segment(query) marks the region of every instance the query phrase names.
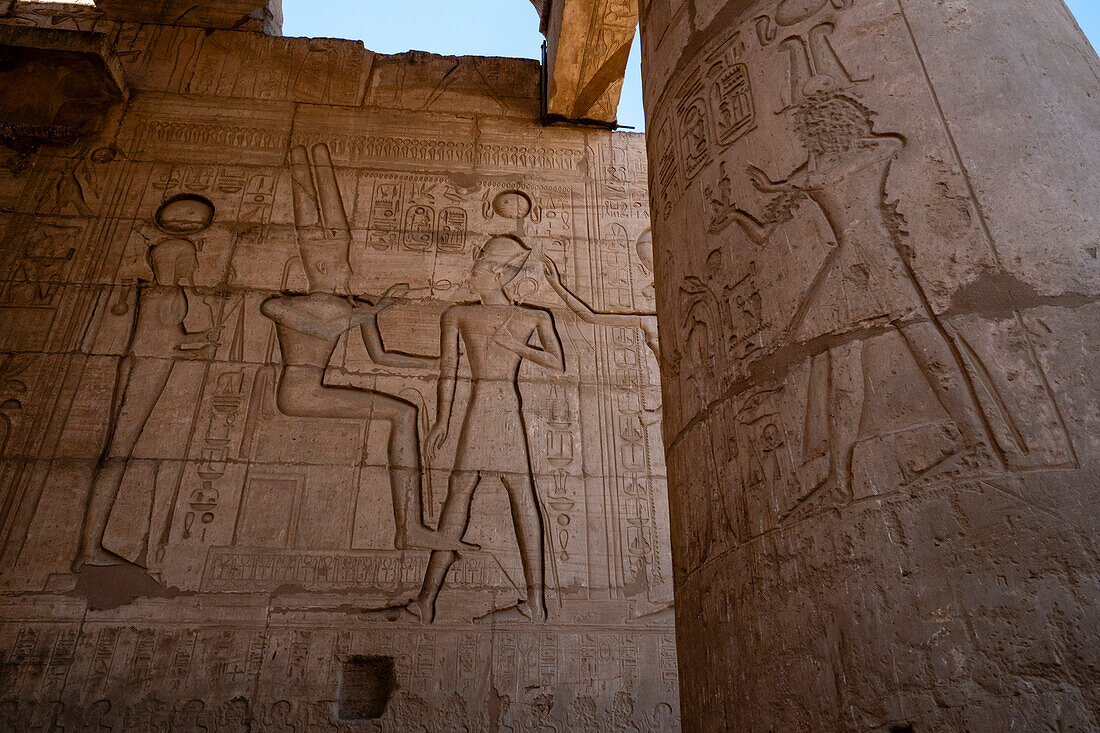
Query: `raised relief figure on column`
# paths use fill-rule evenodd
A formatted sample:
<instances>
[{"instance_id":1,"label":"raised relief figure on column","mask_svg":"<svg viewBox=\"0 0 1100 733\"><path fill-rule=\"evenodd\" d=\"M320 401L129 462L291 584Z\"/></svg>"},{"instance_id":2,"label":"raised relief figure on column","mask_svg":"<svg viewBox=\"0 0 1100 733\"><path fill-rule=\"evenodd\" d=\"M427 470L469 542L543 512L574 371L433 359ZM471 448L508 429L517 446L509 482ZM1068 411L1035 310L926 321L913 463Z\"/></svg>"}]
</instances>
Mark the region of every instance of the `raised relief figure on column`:
<instances>
[{"instance_id":1,"label":"raised relief figure on column","mask_svg":"<svg viewBox=\"0 0 1100 733\"><path fill-rule=\"evenodd\" d=\"M291 150L293 198L299 248L308 283L307 295L279 295L266 300L261 307L263 314L275 322L284 366L277 386L276 403L281 414L300 417L378 420L390 423L388 462L396 530L395 547L458 550L471 547L427 527L423 522L422 497L423 470L420 458L417 406L396 396L367 388L326 385L325 373L342 334L357 328L372 360L380 366L421 368L435 366L435 359L389 352L384 347L377 323L378 313L393 305L408 286L392 286L381 298L349 297L348 292L351 269L349 262L350 230L327 145L314 146L312 166L306 148L298 146Z\"/></svg>"},{"instance_id":2,"label":"raised relief figure on column","mask_svg":"<svg viewBox=\"0 0 1100 733\"><path fill-rule=\"evenodd\" d=\"M809 157L798 169L777 182L755 166L748 170L754 186L763 193L804 196L816 204L831 228L836 245L828 251L786 327L785 337L807 343L831 334L859 334L862 348L847 343L823 350L811 357L802 467L804 490L833 488L846 498L851 490L853 450L858 441L887 431L881 425L879 392L894 391L893 412L904 398L911 414L943 409L958 431L954 452L936 457L936 469L963 462L982 464L989 461L994 444L988 423L975 398L974 388L959 350L928 299L902 241L896 207L886 199L885 189L892 165L908 144L902 135L874 132L871 111L845 92L832 91L809 96L795 111L795 129ZM778 224L759 222L733 205L726 213L757 245L763 245ZM903 388L890 376L905 368L904 361L914 361L930 389ZM859 398L862 387L844 378L844 374L861 373L868 392ZM925 393L937 406L919 405Z\"/></svg>"},{"instance_id":3,"label":"raised relief figure on column","mask_svg":"<svg viewBox=\"0 0 1100 733\"><path fill-rule=\"evenodd\" d=\"M551 314L544 310L515 304L504 289L520 274L531 252L518 238L497 235L488 241L478 254L466 282L478 299L476 303L451 306L441 317L441 351L437 419L426 441L429 454L437 452L449 437L461 345L466 350L472 381L471 393L457 441L457 450L438 531L457 544L468 528L473 495L483 477L499 477L508 495L526 583L526 599L481 617L493 621L546 621L547 615L545 592L542 516L531 467L529 447L518 382L520 367L524 359L559 374L566 371L560 339ZM369 614L390 620L415 619L428 624L435 619L437 598L457 554L447 550L432 553L419 596L406 606L382 609ZM537 338L538 346L530 345Z\"/></svg>"},{"instance_id":4,"label":"raised relief figure on column","mask_svg":"<svg viewBox=\"0 0 1100 733\"><path fill-rule=\"evenodd\" d=\"M130 338L116 375L113 406L106 444L93 480L91 493L83 523L78 554L73 565L74 571L86 564L107 565L129 561L144 565L143 557L123 557L128 553L118 548L105 547L105 535L125 473L139 439L165 388L178 359L210 359L221 333L218 327L199 333L188 333L184 325L189 309L186 287L194 287L193 277L198 265L196 244L187 236L200 233L211 225L215 213L212 203L200 197L181 194L162 205L155 218L158 228L172 236L153 245L145 254L154 278L151 283L139 282L133 312L133 325ZM112 312L123 316L129 308L125 294L119 293ZM150 527L144 527L146 538Z\"/></svg>"}]
</instances>

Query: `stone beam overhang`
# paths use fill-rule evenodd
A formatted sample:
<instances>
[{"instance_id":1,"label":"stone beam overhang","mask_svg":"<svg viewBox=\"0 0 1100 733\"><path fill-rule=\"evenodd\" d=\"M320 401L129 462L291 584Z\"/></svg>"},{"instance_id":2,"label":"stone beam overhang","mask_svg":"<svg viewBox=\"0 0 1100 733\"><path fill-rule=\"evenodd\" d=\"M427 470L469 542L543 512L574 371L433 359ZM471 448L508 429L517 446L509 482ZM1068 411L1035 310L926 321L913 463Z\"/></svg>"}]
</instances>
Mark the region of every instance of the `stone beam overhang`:
<instances>
[{"instance_id":1,"label":"stone beam overhang","mask_svg":"<svg viewBox=\"0 0 1100 733\"><path fill-rule=\"evenodd\" d=\"M190 26L208 28L264 31L273 35L280 35L282 21L281 0L96 0L96 5L109 19L130 22Z\"/></svg>"},{"instance_id":2,"label":"stone beam overhang","mask_svg":"<svg viewBox=\"0 0 1100 733\"><path fill-rule=\"evenodd\" d=\"M68 143L80 136L95 131L112 105L129 97L120 61L114 52L110 38L104 33L0 24L0 136L19 147L35 148L44 143Z\"/></svg>"},{"instance_id":3,"label":"stone beam overhang","mask_svg":"<svg viewBox=\"0 0 1100 733\"><path fill-rule=\"evenodd\" d=\"M541 13L542 31L547 39L545 94L545 115L550 120L565 120L614 125L628 58L638 22L638 0L532 0Z\"/></svg>"}]
</instances>

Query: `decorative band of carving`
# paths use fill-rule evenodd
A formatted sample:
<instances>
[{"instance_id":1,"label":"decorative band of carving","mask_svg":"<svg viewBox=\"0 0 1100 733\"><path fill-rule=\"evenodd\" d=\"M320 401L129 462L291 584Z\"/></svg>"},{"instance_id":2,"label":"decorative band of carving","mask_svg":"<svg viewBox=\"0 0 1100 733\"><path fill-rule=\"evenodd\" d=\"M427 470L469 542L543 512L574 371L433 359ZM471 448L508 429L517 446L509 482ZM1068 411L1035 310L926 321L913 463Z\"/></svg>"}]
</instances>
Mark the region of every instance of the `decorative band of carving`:
<instances>
[{"instance_id":1,"label":"decorative band of carving","mask_svg":"<svg viewBox=\"0 0 1100 733\"><path fill-rule=\"evenodd\" d=\"M160 121L151 123L150 128L152 139L161 143L220 146L238 148L257 148L267 150L276 150L285 146L282 135L275 131L258 128L209 124Z\"/></svg>"}]
</instances>

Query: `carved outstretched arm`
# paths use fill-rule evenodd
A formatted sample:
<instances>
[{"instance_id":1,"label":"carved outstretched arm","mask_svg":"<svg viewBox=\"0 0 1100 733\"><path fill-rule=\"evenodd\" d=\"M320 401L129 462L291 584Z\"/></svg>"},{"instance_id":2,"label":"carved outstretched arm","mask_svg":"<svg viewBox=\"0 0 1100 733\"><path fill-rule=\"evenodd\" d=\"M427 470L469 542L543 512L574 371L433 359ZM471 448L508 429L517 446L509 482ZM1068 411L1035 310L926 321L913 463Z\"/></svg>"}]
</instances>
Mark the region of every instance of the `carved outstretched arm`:
<instances>
[{"instance_id":1,"label":"carved outstretched arm","mask_svg":"<svg viewBox=\"0 0 1100 733\"><path fill-rule=\"evenodd\" d=\"M449 309L441 316L440 331L440 376L437 388L437 402L436 419L427 438L427 450L431 456L441 448L448 436L450 418L452 412L459 361L459 334L456 315Z\"/></svg>"},{"instance_id":2,"label":"carved outstretched arm","mask_svg":"<svg viewBox=\"0 0 1100 733\"><path fill-rule=\"evenodd\" d=\"M322 338L327 338L331 336L331 325L317 318L301 308L295 308L290 305L287 298L283 296L272 296L263 302L260 307L261 313L276 323L292 330Z\"/></svg>"},{"instance_id":3,"label":"carved outstretched arm","mask_svg":"<svg viewBox=\"0 0 1100 733\"><path fill-rule=\"evenodd\" d=\"M381 366L396 368L434 368L438 361L432 357L408 354L394 351L388 351L384 345L377 323L377 314L360 323L360 331L367 351L372 361Z\"/></svg>"},{"instance_id":4,"label":"carved outstretched arm","mask_svg":"<svg viewBox=\"0 0 1100 733\"><path fill-rule=\"evenodd\" d=\"M359 323L362 339L369 355L376 364L393 368L435 368L438 360L432 357L386 350L378 324L378 313L396 304L396 298L408 292L408 284L400 284L390 287L381 298L365 300L356 299L357 306L353 319ZM365 301L367 305L357 305Z\"/></svg>"},{"instance_id":5,"label":"carved outstretched arm","mask_svg":"<svg viewBox=\"0 0 1100 733\"><path fill-rule=\"evenodd\" d=\"M758 246L762 246L771 235L776 227L774 224L766 225L762 223L748 213L740 209L733 209L727 215L733 219L742 229L751 240Z\"/></svg>"},{"instance_id":6,"label":"carved outstretched arm","mask_svg":"<svg viewBox=\"0 0 1100 733\"><path fill-rule=\"evenodd\" d=\"M772 181L768 175L761 169L755 166L749 166L747 170L754 187L762 193L768 193L772 194L793 192L799 189L791 181L798 174L806 169L808 165L808 161L794 171L791 175L779 181Z\"/></svg>"},{"instance_id":7,"label":"carved outstretched arm","mask_svg":"<svg viewBox=\"0 0 1100 733\"><path fill-rule=\"evenodd\" d=\"M768 194L787 194L796 192L800 190L794 179L808 167L809 162L802 165L789 176L779 181L773 181L762 169L750 165L747 170L753 185L758 191ZM774 223L763 223L744 210L734 207L725 214L734 220L757 246L762 246L771 235L778 225Z\"/></svg>"},{"instance_id":8,"label":"carved outstretched arm","mask_svg":"<svg viewBox=\"0 0 1100 733\"><path fill-rule=\"evenodd\" d=\"M633 327L640 327L640 317L655 316L653 312L629 313L612 313L596 311L573 293L565 286L556 264L551 258L543 256L544 271L547 280L551 286L573 312L584 321L593 325L628 328Z\"/></svg>"}]
</instances>

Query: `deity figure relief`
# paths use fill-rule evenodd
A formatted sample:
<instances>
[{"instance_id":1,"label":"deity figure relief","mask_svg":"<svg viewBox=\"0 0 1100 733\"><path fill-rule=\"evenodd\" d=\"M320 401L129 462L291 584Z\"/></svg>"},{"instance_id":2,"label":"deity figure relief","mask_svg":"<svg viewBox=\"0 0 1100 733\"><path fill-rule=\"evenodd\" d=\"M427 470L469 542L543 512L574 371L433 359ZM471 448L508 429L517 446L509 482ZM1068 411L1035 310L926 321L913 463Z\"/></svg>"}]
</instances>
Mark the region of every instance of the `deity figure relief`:
<instances>
[{"instance_id":1,"label":"deity figure relief","mask_svg":"<svg viewBox=\"0 0 1100 733\"><path fill-rule=\"evenodd\" d=\"M641 330L649 347L657 358L660 359L657 318L655 312L618 312L598 311L576 295L566 286L556 263L547 256L543 256L543 269L548 283L576 315L587 323L599 326L630 328L637 328ZM646 229L639 237L635 246L639 259L647 273L653 274L653 257L652 234L650 229ZM648 287L652 289L652 283Z\"/></svg>"},{"instance_id":2,"label":"deity figure relief","mask_svg":"<svg viewBox=\"0 0 1100 733\"><path fill-rule=\"evenodd\" d=\"M100 565L121 563L123 559L103 546L105 532L129 461L146 424L158 402L178 360L211 358L220 338L220 328L216 326L201 333L189 333L184 325L189 309L186 287L194 287L193 277L198 265L196 246L191 239L180 237L166 239L153 245L147 252L147 260L153 275L152 283L139 282L130 340L117 370L109 432L94 478L81 533L80 547L73 565L74 571L86 564ZM168 200L157 214L157 225L169 234L196 234L210 227L214 214L213 206L205 199L184 195ZM113 311L123 316L129 308L123 299Z\"/></svg>"},{"instance_id":3,"label":"deity figure relief","mask_svg":"<svg viewBox=\"0 0 1100 733\"><path fill-rule=\"evenodd\" d=\"M885 328L899 335L937 400L960 432L964 453L985 454L992 444L991 432L974 397L973 386L958 349L930 303L898 234L892 204L886 200L885 190L891 167L908 144L902 135L874 132L871 111L842 92L825 92L808 98L796 111L796 130L808 154L807 160L786 178L774 182L759 168L748 169L753 185L763 193L804 196L815 203L831 228L835 243L818 269L786 329L787 337L800 341L867 328ZM848 398L843 392L844 378L832 379L833 361L852 357L829 348L811 358L804 462L823 457L828 468L816 471L812 483L822 486L830 477L845 490L850 479L852 450L870 420L866 398L860 411L836 409ZM871 372L872 361L888 364L899 356L877 339L867 338L860 359L864 381L889 379L888 375ZM733 206L726 212L758 246L766 241L778 223L764 224Z\"/></svg>"},{"instance_id":4,"label":"deity figure relief","mask_svg":"<svg viewBox=\"0 0 1100 733\"><path fill-rule=\"evenodd\" d=\"M500 236L490 239L480 251L465 283L477 297L477 303L453 305L441 317L441 352L437 418L427 440L427 451L435 454L445 443L449 434L460 356L460 344L468 357L472 382L471 393L457 441L457 451L438 531L457 543L468 529L474 492L484 477L499 477L507 491L526 583L526 599L481 617L493 621L545 621L547 617L545 594L542 517L531 468L530 455L518 381L520 365L525 360L561 374L565 369L560 339L549 311L515 304L504 290L522 271L531 252L516 237ZM371 611L370 615L393 620L408 618L431 624L436 615L436 599L457 556L451 551L433 551L420 593L408 605ZM531 346L532 338L537 339L539 346Z\"/></svg>"},{"instance_id":5,"label":"deity figure relief","mask_svg":"<svg viewBox=\"0 0 1100 733\"><path fill-rule=\"evenodd\" d=\"M386 351L378 327L377 314L395 304L395 298L407 291L407 285L392 286L380 299L347 296L351 271L349 262L350 230L328 149L323 143L313 147L313 164L305 147L295 147L291 152L294 211L300 252L308 283L307 295L278 295L262 303L261 312L275 323L284 366L277 386L276 405L283 415L298 417L356 419L389 422L388 462L396 531L396 548L459 549L471 547L428 528L423 522L422 497L423 468L420 459L417 406L403 399L380 391L356 387L332 386L325 383L325 373L339 341L344 333L357 328L370 357L379 365L398 368L435 366L435 359Z\"/></svg>"}]
</instances>

